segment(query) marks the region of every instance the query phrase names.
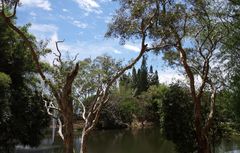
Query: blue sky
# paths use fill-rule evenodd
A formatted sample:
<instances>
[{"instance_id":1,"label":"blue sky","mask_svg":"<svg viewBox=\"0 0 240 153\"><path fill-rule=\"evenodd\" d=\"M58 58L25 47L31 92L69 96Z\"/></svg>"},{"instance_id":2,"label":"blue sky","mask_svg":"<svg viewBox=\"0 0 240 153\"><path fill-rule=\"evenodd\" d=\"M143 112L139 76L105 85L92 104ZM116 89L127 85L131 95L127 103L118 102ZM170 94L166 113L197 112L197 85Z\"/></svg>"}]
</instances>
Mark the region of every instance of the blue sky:
<instances>
[{"instance_id":1,"label":"blue sky","mask_svg":"<svg viewBox=\"0 0 240 153\"><path fill-rule=\"evenodd\" d=\"M79 53L79 59L83 59L89 57L93 58L99 55L107 54L125 62L137 56L139 51L139 44L135 42L127 42L124 46L120 45L118 39L108 39L104 38L104 35L107 30L107 26L118 7L118 3L110 0L19 0L22 4L17 13L17 25L23 25L29 23L33 24L32 25L29 31L36 36L38 40L48 40L49 44L48 47L55 51L55 41L64 39L66 41L59 46L64 53L68 53L71 57ZM176 72L165 65L160 56L149 54L148 57L148 65L153 65L153 67L159 71L160 82L170 82L174 78L183 78ZM44 59L51 62L54 56L50 55ZM139 61L138 65L140 65Z\"/></svg>"}]
</instances>

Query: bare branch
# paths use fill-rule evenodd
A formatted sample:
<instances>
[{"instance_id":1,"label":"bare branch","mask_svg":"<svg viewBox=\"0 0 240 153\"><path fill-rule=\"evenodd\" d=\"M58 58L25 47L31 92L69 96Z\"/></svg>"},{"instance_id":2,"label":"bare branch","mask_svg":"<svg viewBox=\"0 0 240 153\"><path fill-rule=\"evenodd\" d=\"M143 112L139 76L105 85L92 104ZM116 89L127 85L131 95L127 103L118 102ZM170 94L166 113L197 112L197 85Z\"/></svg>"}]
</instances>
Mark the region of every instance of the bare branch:
<instances>
[{"instance_id":1,"label":"bare branch","mask_svg":"<svg viewBox=\"0 0 240 153\"><path fill-rule=\"evenodd\" d=\"M64 137L62 131L62 127L63 127L60 117L58 115L56 116L49 110L52 109L54 110L52 111L56 110L60 112L61 110L55 106L54 105L52 101L48 102L48 101L43 99L43 100L45 103L45 107L49 116L50 116L54 119L57 120L58 126L58 133L62 139L63 141L64 139Z\"/></svg>"},{"instance_id":2,"label":"bare branch","mask_svg":"<svg viewBox=\"0 0 240 153\"><path fill-rule=\"evenodd\" d=\"M55 44L57 50L59 54L57 55L56 53L52 53L57 57L57 61L62 65L63 62L62 61L61 55L62 55L58 45L59 43L63 43L65 41L63 40L59 41L56 41Z\"/></svg>"},{"instance_id":3,"label":"bare branch","mask_svg":"<svg viewBox=\"0 0 240 153\"><path fill-rule=\"evenodd\" d=\"M76 61L77 58L79 54L78 52L73 59L72 62Z\"/></svg>"},{"instance_id":4,"label":"bare branch","mask_svg":"<svg viewBox=\"0 0 240 153\"><path fill-rule=\"evenodd\" d=\"M57 121L58 121L59 128L58 129L58 133L62 139L63 141L64 139L64 137L62 131L63 126L61 121L59 117Z\"/></svg>"},{"instance_id":5,"label":"bare branch","mask_svg":"<svg viewBox=\"0 0 240 153\"><path fill-rule=\"evenodd\" d=\"M82 117L85 121L86 123L86 109L82 101L79 101L81 105L83 110L82 115Z\"/></svg>"}]
</instances>

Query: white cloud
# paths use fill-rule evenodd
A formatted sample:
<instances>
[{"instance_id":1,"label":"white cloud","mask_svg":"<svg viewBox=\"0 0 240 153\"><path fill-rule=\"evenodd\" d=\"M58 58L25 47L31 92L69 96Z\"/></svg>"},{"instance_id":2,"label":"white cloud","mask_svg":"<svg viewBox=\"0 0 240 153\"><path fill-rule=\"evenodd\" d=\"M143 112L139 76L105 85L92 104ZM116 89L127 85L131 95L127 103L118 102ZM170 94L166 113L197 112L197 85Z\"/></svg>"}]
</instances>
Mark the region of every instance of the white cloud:
<instances>
[{"instance_id":1,"label":"white cloud","mask_svg":"<svg viewBox=\"0 0 240 153\"><path fill-rule=\"evenodd\" d=\"M30 12L30 15L34 17L38 15L34 12Z\"/></svg>"},{"instance_id":2,"label":"white cloud","mask_svg":"<svg viewBox=\"0 0 240 153\"><path fill-rule=\"evenodd\" d=\"M59 15L59 17L65 20L74 20L74 18L70 16Z\"/></svg>"},{"instance_id":3,"label":"white cloud","mask_svg":"<svg viewBox=\"0 0 240 153\"><path fill-rule=\"evenodd\" d=\"M84 10L88 12L94 12L98 14L102 13L102 9L101 11L100 6L95 0L74 0L77 4L78 2L79 7Z\"/></svg>"},{"instance_id":4,"label":"white cloud","mask_svg":"<svg viewBox=\"0 0 240 153\"><path fill-rule=\"evenodd\" d=\"M159 79L160 83L170 84L179 80L182 81L186 81L186 80L183 74L179 74L179 72L177 72L177 71L170 68L165 69L167 70L161 71L159 73Z\"/></svg>"},{"instance_id":5,"label":"white cloud","mask_svg":"<svg viewBox=\"0 0 240 153\"><path fill-rule=\"evenodd\" d=\"M94 57L99 56L105 54L112 55L116 54L118 55L122 53L114 47L112 43L113 42L98 42L90 43L86 41L70 42L70 43L66 41L65 42L60 44L59 47L63 52L63 55L68 51L70 57L74 57L77 54L79 54L78 59L83 59L89 57L96 58Z\"/></svg>"},{"instance_id":6,"label":"white cloud","mask_svg":"<svg viewBox=\"0 0 240 153\"><path fill-rule=\"evenodd\" d=\"M49 33L53 33L58 31L58 27L52 24L34 24L34 22L30 28L31 31L33 31L33 33L37 32L46 33L44 34Z\"/></svg>"},{"instance_id":7,"label":"white cloud","mask_svg":"<svg viewBox=\"0 0 240 153\"><path fill-rule=\"evenodd\" d=\"M104 36L100 34L101 35L96 35L95 34L94 39L99 40L103 40L104 38Z\"/></svg>"},{"instance_id":8,"label":"white cloud","mask_svg":"<svg viewBox=\"0 0 240 153\"><path fill-rule=\"evenodd\" d=\"M64 8L61 10L64 12L69 12L69 10Z\"/></svg>"},{"instance_id":9,"label":"white cloud","mask_svg":"<svg viewBox=\"0 0 240 153\"><path fill-rule=\"evenodd\" d=\"M21 0L21 4L22 2L23 6L32 7L38 7L48 11L52 10L51 5L51 3L47 0Z\"/></svg>"},{"instance_id":10,"label":"white cloud","mask_svg":"<svg viewBox=\"0 0 240 153\"><path fill-rule=\"evenodd\" d=\"M85 29L87 26L87 24L83 23L79 22L81 21L75 20L71 23L74 25L80 28Z\"/></svg>"},{"instance_id":11,"label":"white cloud","mask_svg":"<svg viewBox=\"0 0 240 153\"><path fill-rule=\"evenodd\" d=\"M88 24L84 23L80 22L82 21L77 20L74 18L70 16L67 16L59 15L60 18L65 20L72 24L73 25L78 27L82 29L83 29L87 28Z\"/></svg>"},{"instance_id":12,"label":"white cloud","mask_svg":"<svg viewBox=\"0 0 240 153\"><path fill-rule=\"evenodd\" d=\"M121 54L123 52L118 51L120 50L114 49L113 52L117 54Z\"/></svg>"},{"instance_id":13,"label":"white cloud","mask_svg":"<svg viewBox=\"0 0 240 153\"><path fill-rule=\"evenodd\" d=\"M123 47L126 49L136 52L140 52L140 48L138 46L130 44L125 44Z\"/></svg>"}]
</instances>

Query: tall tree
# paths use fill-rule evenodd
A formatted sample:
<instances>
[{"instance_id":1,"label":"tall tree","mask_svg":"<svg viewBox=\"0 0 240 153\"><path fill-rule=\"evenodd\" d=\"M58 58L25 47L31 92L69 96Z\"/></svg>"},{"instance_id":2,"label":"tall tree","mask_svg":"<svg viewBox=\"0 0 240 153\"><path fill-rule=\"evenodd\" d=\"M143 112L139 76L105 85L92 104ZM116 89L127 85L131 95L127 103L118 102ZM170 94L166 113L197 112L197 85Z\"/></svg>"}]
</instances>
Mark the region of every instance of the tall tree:
<instances>
[{"instance_id":1,"label":"tall tree","mask_svg":"<svg viewBox=\"0 0 240 153\"><path fill-rule=\"evenodd\" d=\"M153 73L153 66L151 64L149 71L149 73Z\"/></svg>"},{"instance_id":2,"label":"tall tree","mask_svg":"<svg viewBox=\"0 0 240 153\"><path fill-rule=\"evenodd\" d=\"M14 145L19 144L34 146L38 146L44 136L44 129L48 127L49 118L47 115L42 98L40 93L39 82L40 81L36 76L36 72L34 68L33 62L31 59L31 55L24 50L28 50L27 46L23 44L23 40L10 29L4 22L2 18L0 18L0 57L0 103L0 128L1 132L0 139L0 152L14 152ZM27 26L26 26L21 29L29 36L31 35L27 32Z\"/></svg>"},{"instance_id":3,"label":"tall tree","mask_svg":"<svg viewBox=\"0 0 240 153\"><path fill-rule=\"evenodd\" d=\"M146 22L151 21L152 24L148 25L148 34L149 38L148 40L151 44L155 52L163 51L165 53L171 53L170 60L177 59L176 63L182 66L189 80L189 84L194 105L194 124L196 131L196 137L198 145L197 147L198 153L207 153L211 152L210 143L208 138L210 129L212 125L215 108L215 100L217 88L217 81L213 75L217 73L215 67L219 61L216 57L217 51L220 47L224 32L222 24L218 22L219 20L218 16L213 16L218 14L217 3L213 3L212 1L179 1L175 0L169 1L162 0L164 1L152 0L154 1L142 0L131 1L123 0L119 0L121 6L115 18L115 23L114 27L118 27L118 33L123 37L119 37L125 40L133 37L140 36L136 34L139 29L136 25L141 24L144 28ZM210 102L209 113L206 118L203 119L201 115L202 105L202 96L206 89L210 90L212 95ZM196 77L201 77L200 87L196 86ZM186 40L188 40L192 45L186 45Z\"/></svg>"},{"instance_id":4,"label":"tall tree","mask_svg":"<svg viewBox=\"0 0 240 153\"><path fill-rule=\"evenodd\" d=\"M158 73L157 69L153 74L153 69L151 66L150 69L152 68L152 74L151 71L148 75L148 78L149 86L155 85L159 85L159 80Z\"/></svg>"},{"instance_id":5,"label":"tall tree","mask_svg":"<svg viewBox=\"0 0 240 153\"><path fill-rule=\"evenodd\" d=\"M1 7L0 14L1 18L5 23L4 29L8 27L17 33L20 37L24 43L24 44L28 49L22 52L30 55L35 65L36 70L44 82L49 88L53 98L52 102L45 101L48 113L51 115L53 115L51 111L60 110L58 118L54 117L55 118L58 119L59 127L59 132L61 137L64 141L64 149L65 153L73 153L73 104L71 95L72 93L72 84L78 72L79 66L78 64L74 64L70 62L65 63L62 59L60 49L59 51L58 44L62 41L56 42L56 47L59 54L60 55L56 55L56 63L53 62L54 68L53 73L53 77L54 81L50 79L44 74L42 66L39 61L39 54L38 50L45 51L45 48L37 48L37 45L35 45L35 41L28 35L14 24L13 17L14 19L16 14L18 3L19 5L19 0L8 1L2 0L1 3ZM12 10L6 14L6 9ZM62 135L62 126L64 129L64 133ZM61 119L64 123L64 127L62 125Z\"/></svg>"},{"instance_id":6,"label":"tall tree","mask_svg":"<svg viewBox=\"0 0 240 153\"><path fill-rule=\"evenodd\" d=\"M237 0L228 0L228 6L226 9L225 14L226 12L225 21L227 21L228 22L224 22L226 27L228 28L228 32L225 38L225 39L222 52L223 54L224 59L226 59L229 61L225 64L226 68L227 80L231 80L226 83L230 89L231 93L231 101L233 105L234 111L238 120L240 119L240 110L239 112L240 104L240 98L239 100L240 94L239 96L240 88L240 82L239 84L240 78L240 47L239 43L240 37L240 31L239 33L240 27L240 15L239 17L240 12L239 8L240 6L240 2Z\"/></svg>"},{"instance_id":7,"label":"tall tree","mask_svg":"<svg viewBox=\"0 0 240 153\"><path fill-rule=\"evenodd\" d=\"M147 58L148 57L144 56L143 55L142 62L140 70L140 77L138 81L139 81L139 91L140 93L144 91L148 91L147 90L149 86L148 79L148 73L147 62Z\"/></svg>"},{"instance_id":8,"label":"tall tree","mask_svg":"<svg viewBox=\"0 0 240 153\"><path fill-rule=\"evenodd\" d=\"M155 85L159 85L159 80L158 73L157 69L154 74L154 78L153 83Z\"/></svg>"},{"instance_id":9,"label":"tall tree","mask_svg":"<svg viewBox=\"0 0 240 153\"><path fill-rule=\"evenodd\" d=\"M147 91L147 90L149 86L148 72L147 65L147 57L145 56L143 56L141 66L138 70L137 75L136 80L132 80L137 83L134 84L136 84L135 95L140 95L142 92Z\"/></svg>"},{"instance_id":10,"label":"tall tree","mask_svg":"<svg viewBox=\"0 0 240 153\"><path fill-rule=\"evenodd\" d=\"M137 87L137 80L138 80L136 68L134 66L132 69L132 87L135 91Z\"/></svg>"}]
</instances>

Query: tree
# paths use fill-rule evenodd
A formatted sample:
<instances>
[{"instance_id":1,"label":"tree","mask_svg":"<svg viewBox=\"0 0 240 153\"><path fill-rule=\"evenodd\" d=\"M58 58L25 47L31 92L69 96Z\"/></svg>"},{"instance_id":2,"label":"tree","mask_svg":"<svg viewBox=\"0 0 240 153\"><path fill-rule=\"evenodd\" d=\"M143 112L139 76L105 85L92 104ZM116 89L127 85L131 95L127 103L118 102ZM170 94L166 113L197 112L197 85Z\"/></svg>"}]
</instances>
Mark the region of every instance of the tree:
<instances>
[{"instance_id":1,"label":"tree","mask_svg":"<svg viewBox=\"0 0 240 153\"><path fill-rule=\"evenodd\" d=\"M145 56L143 56L142 61L141 67L139 68L137 73L136 74L136 70L134 67L132 74L133 72L133 80L132 78L133 83L133 87L135 90L135 96L140 95L142 92L147 91L148 87L149 89L150 80L151 82L150 78L151 79L148 73L147 62L147 57Z\"/></svg>"},{"instance_id":2,"label":"tree","mask_svg":"<svg viewBox=\"0 0 240 153\"><path fill-rule=\"evenodd\" d=\"M240 49L239 43L240 35L239 37L240 21L239 12L240 12L238 8L240 5L239 1L235 0L228 0L227 7L223 8L225 9L223 12L225 16L224 15L222 23L223 22L225 26L225 27L228 31L225 38L224 39L224 44L221 51L223 54L225 59L226 58L229 60L226 65L228 70L228 72L230 75L230 77L236 73L239 73L240 61L239 63L240 59L239 49Z\"/></svg>"},{"instance_id":3,"label":"tree","mask_svg":"<svg viewBox=\"0 0 240 153\"><path fill-rule=\"evenodd\" d=\"M167 139L170 140L175 143L177 152L182 153L192 153L195 151L196 143L194 128L193 121L192 123L193 117L193 104L187 91L187 90L181 87L177 84L171 84L163 100L162 113L164 114L163 121L163 132Z\"/></svg>"},{"instance_id":4,"label":"tree","mask_svg":"<svg viewBox=\"0 0 240 153\"><path fill-rule=\"evenodd\" d=\"M153 73L153 66L151 64L150 68L149 73Z\"/></svg>"},{"instance_id":5,"label":"tree","mask_svg":"<svg viewBox=\"0 0 240 153\"><path fill-rule=\"evenodd\" d=\"M0 123L0 128L1 132L0 141L0 152L14 152L14 146L17 144L21 144L25 145L36 146L40 144L41 140L44 136L44 132L47 127L49 122L49 118L46 114L43 101L40 93L39 82L40 81L36 76L36 72L34 69L33 62L29 53L24 51L29 49L23 44L23 40L10 29L4 22L2 18L0 18L0 57L1 55L0 64ZM23 30L25 34L30 36L34 41L34 37L30 35L27 31L27 25L20 29Z\"/></svg>"},{"instance_id":6,"label":"tree","mask_svg":"<svg viewBox=\"0 0 240 153\"><path fill-rule=\"evenodd\" d=\"M239 100L240 96L240 75L235 74L235 76L232 76L231 85L230 87L232 91L230 101L231 99L231 101L233 105L233 109L236 115L236 118L239 122L240 118L240 109L239 111L240 105L240 98Z\"/></svg>"},{"instance_id":7,"label":"tree","mask_svg":"<svg viewBox=\"0 0 240 153\"><path fill-rule=\"evenodd\" d=\"M121 6L115 18L114 27L118 27L118 33L121 39L126 40L130 38L142 38L138 34L140 27L137 27L140 23L144 28L147 22L152 21L148 26L148 31L147 35L154 51L158 54L160 50L165 53L170 53L170 61L174 61L184 69L189 80L189 84L194 105L194 123L196 131L197 149L199 153L207 153L211 152L210 143L208 138L213 119L215 108L215 102L218 80L213 77L213 74L217 74L217 70L211 61L215 60L214 63L219 63L219 61L216 57L217 51L220 47L224 32L223 25L217 21L219 21L217 9L216 10L217 4L206 1L159 1L155 0L151 1L143 0L145 1L139 0L133 1L119 0ZM209 108L209 113L204 124L201 115L202 102L201 99L203 94L206 89L210 90L212 94ZM196 76L201 78L200 87L196 86ZM188 40L193 45L186 46L186 40Z\"/></svg>"},{"instance_id":8,"label":"tree","mask_svg":"<svg viewBox=\"0 0 240 153\"><path fill-rule=\"evenodd\" d=\"M240 95L239 96L240 86L239 82L240 78L240 68L239 70L240 64L240 48L239 44L240 34L239 36L240 23L239 10L238 8L240 5L239 1L235 0L229 0L228 2L228 6L225 10L227 11L224 11L225 15L224 22L225 26L228 30L228 32L224 40L224 44L221 51L225 60L226 58L228 62L225 64L227 77L226 80L231 80L226 83L228 90L232 91L231 92L231 102L233 105L233 109L235 113L238 120L239 120L239 116L240 112L239 113L240 103L239 99Z\"/></svg>"},{"instance_id":9,"label":"tree","mask_svg":"<svg viewBox=\"0 0 240 153\"><path fill-rule=\"evenodd\" d=\"M148 78L149 86L155 85L159 85L159 80L158 73L157 69L153 74L153 70L152 69L148 75ZM150 70L152 67L151 65Z\"/></svg>"},{"instance_id":10,"label":"tree","mask_svg":"<svg viewBox=\"0 0 240 153\"><path fill-rule=\"evenodd\" d=\"M156 69L154 76L153 83L155 85L159 85L159 81L158 72Z\"/></svg>"},{"instance_id":11,"label":"tree","mask_svg":"<svg viewBox=\"0 0 240 153\"><path fill-rule=\"evenodd\" d=\"M137 88L137 78L138 80L137 73L135 67L133 67L132 72L132 87L135 91Z\"/></svg>"},{"instance_id":12,"label":"tree","mask_svg":"<svg viewBox=\"0 0 240 153\"><path fill-rule=\"evenodd\" d=\"M22 30L15 26L12 19L15 17L19 0L13 1L7 1L1 0L1 6L0 17L4 20L5 24L9 27L18 34L23 41L27 48L28 54L32 55L32 60L34 61L36 70L44 82L49 88L51 93L55 99L52 99L57 103L45 101L48 113L51 115L53 115L51 111L60 110L60 116L52 116L57 119L59 124L59 133L64 141L64 149L65 153L73 153L73 105L71 96L72 92L72 84L78 72L79 66L77 63L73 68L73 63L64 63L61 57L61 53L58 47L58 43L63 42L61 41L56 42L56 47L59 54L60 55L56 55L56 60L57 64L53 62L54 67L55 67L54 71L53 76L55 80L53 82L51 79L47 78L43 71L42 67L39 61L39 55L37 50L46 51L46 48L37 48L34 40L23 32ZM62 125L60 117L64 120L64 132L62 135ZM6 8L13 11L6 14Z\"/></svg>"},{"instance_id":13,"label":"tree","mask_svg":"<svg viewBox=\"0 0 240 153\"><path fill-rule=\"evenodd\" d=\"M80 152L82 153L86 153L87 151L87 140L91 131L95 128L99 119L100 113L103 108L103 106L109 101L110 95L109 97L111 87L115 82L118 79L128 70L132 68L141 58L144 54L146 52L147 46L145 43L145 36L143 35L144 37L142 38L141 49L137 57L133 59L130 63L123 67L119 70L109 74L110 78L99 78L104 80L100 80L100 84L97 88L93 101L91 102L91 106L89 110L90 111L86 111L86 108L82 101L80 101L83 110L82 117L84 119L85 123L82 133L81 142L81 148ZM103 66L102 68L106 73L109 67L102 65Z\"/></svg>"},{"instance_id":14,"label":"tree","mask_svg":"<svg viewBox=\"0 0 240 153\"><path fill-rule=\"evenodd\" d=\"M144 120L154 123L157 125L162 124L162 120L163 116L162 106L163 100L167 91L168 91L168 87L162 84L158 85L154 85L150 86L148 90L140 95L138 96L138 100L141 102L137 104L140 110L144 110L143 113L145 113L144 116Z\"/></svg>"},{"instance_id":15,"label":"tree","mask_svg":"<svg viewBox=\"0 0 240 153\"><path fill-rule=\"evenodd\" d=\"M138 86L138 92L140 93L144 91L148 91L147 90L149 86L148 79L148 75L147 62L147 58L148 57L144 56L143 55L141 67L139 72L140 74L139 73Z\"/></svg>"}]
</instances>

